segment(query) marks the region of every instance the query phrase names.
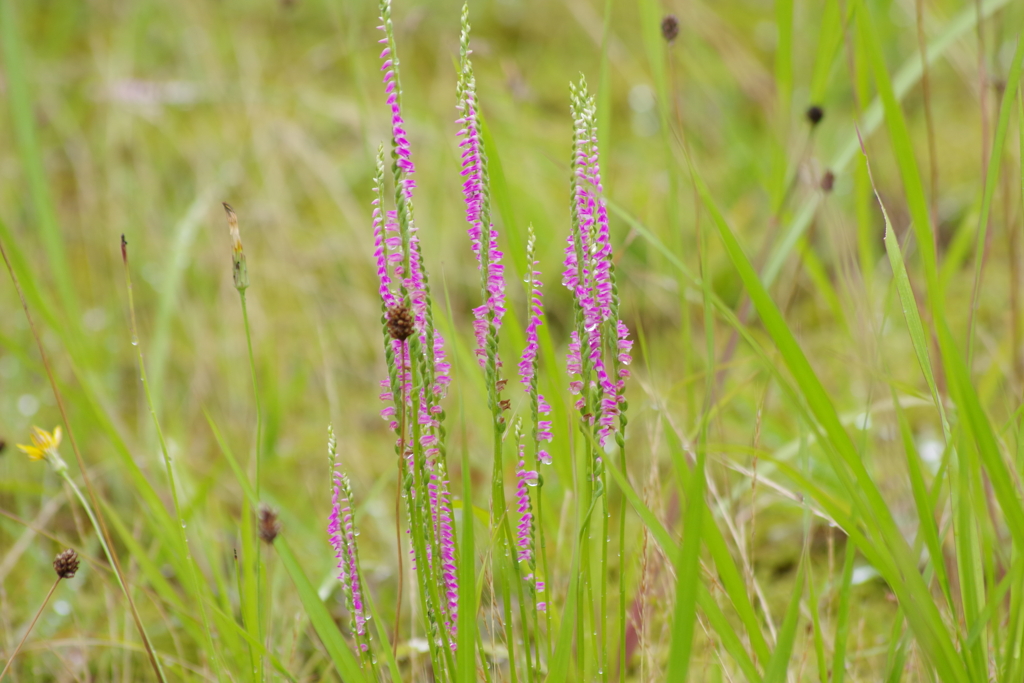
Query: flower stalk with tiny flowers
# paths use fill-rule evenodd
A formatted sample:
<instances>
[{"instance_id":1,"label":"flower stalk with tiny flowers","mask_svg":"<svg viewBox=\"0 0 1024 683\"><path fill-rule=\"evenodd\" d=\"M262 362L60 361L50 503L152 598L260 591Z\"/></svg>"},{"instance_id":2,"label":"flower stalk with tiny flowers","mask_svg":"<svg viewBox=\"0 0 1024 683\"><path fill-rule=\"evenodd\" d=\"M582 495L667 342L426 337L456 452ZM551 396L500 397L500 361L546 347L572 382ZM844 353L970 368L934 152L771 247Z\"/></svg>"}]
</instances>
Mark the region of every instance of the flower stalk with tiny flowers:
<instances>
[{"instance_id":1,"label":"flower stalk with tiny flowers","mask_svg":"<svg viewBox=\"0 0 1024 683\"><path fill-rule=\"evenodd\" d=\"M400 493L406 501L413 562L435 677L446 680L454 670L453 653L456 641L458 579L452 522L454 518L448 487L444 422L445 414L441 404L450 382L450 366L446 359L443 336L435 329L428 276L422 259L413 202L415 168L401 108L401 81L389 0L380 0L383 85L391 117L391 168L394 187L394 209L388 210L385 202L383 149L378 155L373 217L376 257L382 306L388 379L383 380L381 398L387 404L381 413L396 434Z\"/></svg>"},{"instance_id":2,"label":"flower stalk with tiny flowers","mask_svg":"<svg viewBox=\"0 0 1024 683\"><path fill-rule=\"evenodd\" d=\"M370 618L363 597L365 583L362 579L356 538L358 534L354 519L352 487L348 477L342 470L337 454L337 444L332 428L328 426L328 450L332 488L332 505L327 532L337 560L338 579L341 584L346 606L350 616L350 632L355 642L361 668L373 672L374 680L378 679L377 663L372 651L371 635L366 625Z\"/></svg>"},{"instance_id":3,"label":"flower stalk with tiny flowers","mask_svg":"<svg viewBox=\"0 0 1024 683\"><path fill-rule=\"evenodd\" d=\"M571 376L570 390L575 396L587 453L583 507L588 509L583 521L584 529L590 524L591 513L600 501L602 510L602 526L599 576L606 574L610 515L606 492L607 478L603 461L611 438L623 453L626 420L624 389L629 370L631 344L628 329L619 317L618 293L615 280L608 218L600 172L595 100L588 92L585 80L581 78L579 84L571 86L571 108L573 119L573 142L571 204L572 226L565 252L563 283L574 296L575 328L572 332L567 365ZM607 634L598 635L596 627L592 630L598 669L606 680L608 668L603 662ZM583 553L581 590L586 590L588 600L592 600L589 557ZM607 625L607 583L600 581L600 624ZM624 608L620 597L620 622L624 622ZM577 628L583 628L583 613L577 617Z\"/></svg>"},{"instance_id":4,"label":"flower stalk with tiny flowers","mask_svg":"<svg viewBox=\"0 0 1024 683\"><path fill-rule=\"evenodd\" d=\"M551 456L544 444L552 442L551 407L538 389L538 353L540 346L538 331L542 323L543 305L541 274L537 269L539 265L536 259L536 237L531 224L528 228L526 263L527 273L524 279L527 293L528 319L526 330L526 343L519 365L520 381L528 395L530 405L532 448L536 478L536 501L540 551L541 577L536 577L536 562L531 566L533 578L531 582L536 602L536 609L545 613L549 647L551 630L550 613L547 609L546 586L548 575L542 501L543 476L539 474L541 465L551 465Z\"/></svg>"},{"instance_id":5,"label":"flower stalk with tiny flowers","mask_svg":"<svg viewBox=\"0 0 1024 683\"><path fill-rule=\"evenodd\" d=\"M493 458L491 500L491 523L500 528L497 558L510 557L516 543L508 518L504 486L504 466L502 452L507 425L504 413L510 409L510 401L501 397L507 381L501 377L502 364L498 350L501 326L505 312L505 285L503 255L498 245L498 233L491 221L490 190L487 156L483 146L482 125L471 58L469 12L468 3L463 5L460 39L459 77L457 83L457 103L459 131L462 187L471 246L477 261L480 276L482 303L473 309L476 358L484 373L492 424ZM514 586L508 586L506 572L497 571L503 582L502 600L511 677L516 678L511 592L515 589L522 607L523 599L521 582L516 580ZM527 678L532 681L534 672L529 662L530 652L527 644ZM511 574L519 575L519 563L511 562Z\"/></svg>"}]
</instances>

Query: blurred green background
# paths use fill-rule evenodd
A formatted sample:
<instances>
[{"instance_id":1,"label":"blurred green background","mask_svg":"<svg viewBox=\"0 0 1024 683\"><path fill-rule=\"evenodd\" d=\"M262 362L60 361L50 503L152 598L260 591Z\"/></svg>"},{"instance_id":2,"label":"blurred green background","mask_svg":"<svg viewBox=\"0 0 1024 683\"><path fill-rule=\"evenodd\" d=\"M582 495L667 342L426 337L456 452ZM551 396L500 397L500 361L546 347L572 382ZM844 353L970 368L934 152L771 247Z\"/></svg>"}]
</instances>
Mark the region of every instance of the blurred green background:
<instances>
[{"instance_id":1,"label":"blurred green background","mask_svg":"<svg viewBox=\"0 0 1024 683\"><path fill-rule=\"evenodd\" d=\"M164 493L162 462L138 380L119 251L120 235L128 240L143 351L203 563L227 562L237 538L241 494L208 426L207 413L242 458L252 450L254 411L242 320L230 273L230 244L220 202L230 201L239 216L252 285L248 293L265 414L266 491L312 576L330 585L332 561L327 542L326 426L332 422L361 506L363 568L381 605L393 600L393 455L377 396L383 372L369 210L374 154L390 133L379 74L376 3L345 0L2 0L3 69L0 84L0 236L22 277L93 480L144 548L151 542L124 464L127 457ZM775 5L767 0L496 0L470 3L477 84L488 129L497 222L506 256L511 309L501 349L510 372L521 349L526 226L535 226L553 348L545 357L543 390L556 407L556 440L568 440L564 362L571 301L558 279L569 221L569 82L584 73L601 101L602 160L624 315L638 342L630 399L631 478L674 528L680 527L670 452L689 451L699 415L705 372L700 288L684 272L697 273L698 222L706 229L679 147L685 143L757 268L775 263L770 290L865 452L893 509L914 525L887 384L926 406L929 400L899 314L882 248L882 219L864 175L854 123L876 95L866 66L829 22L847 11L845 2L796 0L791 35L780 31ZM453 446L470 448L483 507L490 466L482 379L471 357L470 314L480 293L463 215L454 120L460 3L399 0L394 9L407 124L417 170L417 220L443 329L459 355L449 409ZM973 248L985 161L1024 3L923 1L923 40L950 38L928 72L936 158L931 158L922 88L911 78L903 103L936 218L950 321L962 336L970 308ZM750 487L754 451L801 459L809 436L757 357L722 324L716 336L720 389L709 464L720 523L748 542L735 550L764 585L767 603L781 610L804 537L799 494L768 466L765 483ZM5 274L0 294L0 509L0 649L8 653L45 592L57 539L78 539L82 520L70 513L58 478L14 449L34 424L50 429L61 420L14 288ZM1011 416L1021 393L1019 132L1011 124L980 296L975 371L980 393L998 426ZM102 679L131 670L121 644L139 645L109 575L89 569L46 612L23 655L22 673L62 681L97 655ZM866 567L856 597L851 640L863 681L884 661L893 606ZM914 0L873 0L872 5L891 73L914 59L920 47ZM909 220L888 137L876 123L861 126L879 189L903 243ZM291 650L298 671L322 667L315 643L292 644L296 601L282 572L270 575L283 657ZM710 237L708 260L714 290L763 337L718 239ZM942 452L936 415L910 409L921 453ZM826 573L834 570L841 535L823 524L815 533L815 556ZM562 461L545 491L554 539L570 466ZM666 45L658 26L668 12L679 17L680 35ZM813 130L804 113L812 103L824 107L824 120ZM795 243L782 240L801 220L808 230ZM819 184L835 168L834 189L825 194ZM665 578L663 620L672 607Z\"/></svg>"}]
</instances>

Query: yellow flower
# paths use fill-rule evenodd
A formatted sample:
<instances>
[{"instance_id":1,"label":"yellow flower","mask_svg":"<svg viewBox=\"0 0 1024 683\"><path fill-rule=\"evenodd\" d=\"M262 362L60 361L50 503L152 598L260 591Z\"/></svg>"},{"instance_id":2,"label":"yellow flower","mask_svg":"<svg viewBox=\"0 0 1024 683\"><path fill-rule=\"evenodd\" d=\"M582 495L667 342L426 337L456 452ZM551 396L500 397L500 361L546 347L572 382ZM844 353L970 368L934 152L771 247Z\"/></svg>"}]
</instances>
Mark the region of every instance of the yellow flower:
<instances>
[{"instance_id":1,"label":"yellow flower","mask_svg":"<svg viewBox=\"0 0 1024 683\"><path fill-rule=\"evenodd\" d=\"M56 453L62 438L61 426L56 426L52 433L46 431L38 427L33 427L33 432L30 436L33 446L18 444L17 447L25 453L33 460L40 460L44 459L48 453Z\"/></svg>"}]
</instances>

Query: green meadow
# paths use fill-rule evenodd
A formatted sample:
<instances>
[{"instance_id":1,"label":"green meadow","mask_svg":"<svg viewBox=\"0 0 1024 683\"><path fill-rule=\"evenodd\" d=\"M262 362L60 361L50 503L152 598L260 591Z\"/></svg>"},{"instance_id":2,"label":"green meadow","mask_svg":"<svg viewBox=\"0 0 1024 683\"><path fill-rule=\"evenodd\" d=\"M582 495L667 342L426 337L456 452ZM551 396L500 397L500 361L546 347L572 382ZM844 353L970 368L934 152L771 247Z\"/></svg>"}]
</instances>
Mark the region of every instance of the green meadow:
<instances>
[{"instance_id":1,"label":"green meadow","mask_svg":"<svg viewBox=\"0 0 1024 683\"><path fill-rule=\"evenodd\" d=\"M1003 683L1024 682L1024 285L1024 2L1000 0L470 0L467 13L453 0L0 0L0 518L0 681L432 682L589 683L673 681ZM383 249L391 284L381 283L374 228L391 237ZM534 345L533 383L521 381L523 351ZM503 304L494 285L496 249L503 253ZM495 229L494 242L467 234L472 222ZM401 97L389 108L384 79ZM543 294L539 328L530 306Z\"/></svg>"}]
</instances>

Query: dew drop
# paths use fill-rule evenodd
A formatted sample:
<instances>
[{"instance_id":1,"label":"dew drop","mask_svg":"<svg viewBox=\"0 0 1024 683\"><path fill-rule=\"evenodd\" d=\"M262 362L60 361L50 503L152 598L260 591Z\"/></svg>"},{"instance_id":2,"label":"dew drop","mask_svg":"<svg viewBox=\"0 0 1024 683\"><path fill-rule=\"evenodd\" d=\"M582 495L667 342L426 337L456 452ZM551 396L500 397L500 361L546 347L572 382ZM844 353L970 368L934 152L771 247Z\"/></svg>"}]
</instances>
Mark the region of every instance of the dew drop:
<instances>
[{"instance_id":1,"label":"dew drop","mask_svg":"<svg viewBox=\"0 0 1024 683\"><path fill-rule=\"evenodd\" d=\"M139 341L137 336L133 334L131 340L131 342L132 346L138 346Z\"/></svg>"}]
</instances>

